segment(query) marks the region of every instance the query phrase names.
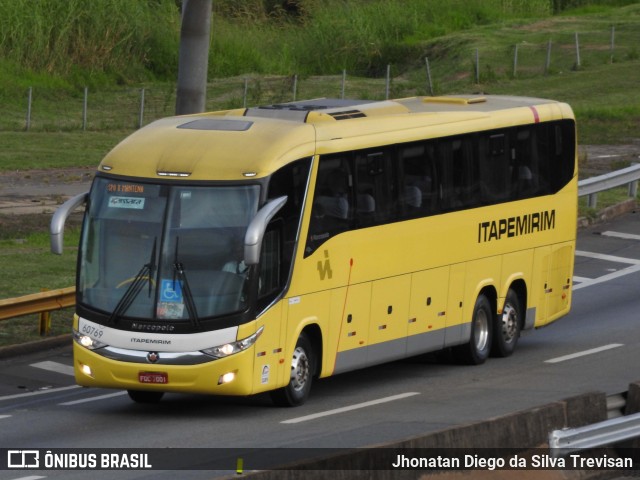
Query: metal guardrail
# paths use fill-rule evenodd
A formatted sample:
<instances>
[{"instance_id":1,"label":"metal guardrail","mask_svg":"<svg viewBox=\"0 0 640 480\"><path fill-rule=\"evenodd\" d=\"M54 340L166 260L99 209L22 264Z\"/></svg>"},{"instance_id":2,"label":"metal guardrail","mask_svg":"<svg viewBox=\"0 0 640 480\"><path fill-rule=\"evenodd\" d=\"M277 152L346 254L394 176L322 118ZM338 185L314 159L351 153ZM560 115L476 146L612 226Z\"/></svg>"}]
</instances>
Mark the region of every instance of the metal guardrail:
<instances>
[{"instance_id":1,"label":"metal guardrail","mask_svg":"<svg viewBox=\"0 0 640 480\"><path fill-rule=\"evenodd\" d=\"M549 436L549 445L553 456L555 457L567 455L578 450L608 446L622 441L640 437L640 413L610 419L593 424L577 428L557 430L552 431Z\"/></svg>"},{"instance_id":2,"label":"metal guardrail","mask_svg":"<svg viewBox=\"0 0 640 480\"><path fill-rule=\"evenodd\" d=\"M52 311L68 307L75 305L75 287L67 287L23 296L15 298L0 299L0 320L3 320L26 315Z\"/></svg>"},{"instance_id":3,"label":"metal guardrail","mask_svg":"<svg viewBox=\"0 0 640 480\"><path fill-rule=\"evenodd\" d=\"M587 207L595 208L597 204L597 193L613 188L622 186L629 185L629 197L635 197L637 193L637 183L640 178L640 164L638 164L599 176L590 178L583 180L578 183L578 197L588 196Z\"/></svg>"}]
</instances>

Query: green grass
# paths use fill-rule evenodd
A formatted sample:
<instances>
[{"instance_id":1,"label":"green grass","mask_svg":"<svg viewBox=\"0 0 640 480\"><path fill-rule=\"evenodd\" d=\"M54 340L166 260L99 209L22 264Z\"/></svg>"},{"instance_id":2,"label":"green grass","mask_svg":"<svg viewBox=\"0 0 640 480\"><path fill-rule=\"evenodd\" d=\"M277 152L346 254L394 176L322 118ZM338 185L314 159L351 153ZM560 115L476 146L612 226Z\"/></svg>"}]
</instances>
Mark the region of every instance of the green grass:
<instances>
[{"instance_id":1,"label":"green grass","mask_svg":"<svg viewBox=\"0 0 640 480\"><path fill-rule=\"evenodd\" d=\"M22 317L5 320L0 322L0 346L16 345L39 340L44 338L67 334L71 333L73 310L72 308L62 309L51 313L50 328L48 334L40 335L40 317L37 315L29 315Z\"/></svg>"},{"instance_id":2,"label":"green grass","mask_svg":"<svg viewBox=\"0 0 640 480\"><path fill-rule=\"evenodd\" d=\"M640 95L634 95L640 81L640 60L598 66L545 77L513 78L503 77L481 85L473 85L466 81L448 82L441 80L437 71L433 73L439 94L479 91L496 94L531 95L565 101L572 105L578 120L579 143L584 144L617 144L630 143L637 138L640 125ZM96 126L84 132L78 123L75 129L62 120L57 131L55 117L58 110L69 111L75 100L62 98L40 103L38 116L51 118L44 125L34 122L29 133L15 128L0 130L0 138L3 148L0 152L0 171L46 168L95 167L109 150L134 130L132 126L137 120L137 113L130 110L137 107L138 100L119 94L116 89L102 95L105 108L96 103L88 116ZM293 85L291 77L268 77L252 76L249 80L247 102L249 106L255 105L293 100ZM209 110L243 107L244 77L235 77L209 83L207 106ZM340 97L342 75L299 77L297 87L297 99L324 97ZM348 76L345 89L347 98L383 99L385 94L385 79ZM170 115L176 97L168 94L166 84L148 87L149 106L145 112L145 124L156 118ZM391 85L391 97L401 97L427 94L427 86L424 71L416 71L411 74L395 77ZM129 128L117 121L116 113L128 112ZM432 70L440 68L437 62L432 62ZM15 117L15 126L23 118ZM12 116L7 113L3 118L8 119Z\"/></svg>"},{"instance_id":3,"label":"green grass","mask_svg":"<svg viewBox=\"0 0 640 480\"><path fill-rule=\"evenodd\" d=\"M0 152L0 171L39 169L50 169L72 167L96 167L104 155L130 132L108 130L104 131L83 132L79 131L53 132L14 132L0 131L0 144L4 145Z\"/></svg>"},{"instance_id":4,"label":"green grass","mask_svg":"<svg viewBox=\"0 0 640 480\"><path fill-rule=\"evenodd\" d=\"M544 6L550 2L526 2L529 9L523 12L521 2L453 2L448 9L437 9L440 0L407 2L402 16L395 1L331 2L304 2L307 16L297 22L266 16L263 2L247 2L246 11L231 10L234 1L215 3L228 17L216 16L206 108L212 110L243 107L244 83L248 79L247 106L293 100L293 74L298 74L296 98L337 97L341 92L341 70L347 70L346 96L350 98L384 99L386 64L392 67L391 97L428 94L424 58L428 56L435 94L479 92L538 96L566 101L572 105L578 118L581 144L624 143L636 138L640 117L640 95L635 95L640 79L640 3L619 7L583 2L565 2L571 4L584 4L580 16L575 10L552 16ZM153 81L144 76L133 77L138 81L121 85L96 66L85 83L89 88L86 132L82 132L83 89L71 73L31 70L17 59L0 59L0 107L3 111L0 129L9 147L0 154L0 170L41 164L47 167L96 164L103 153L138 126L141 87L145 87L144 123L173 114L175 103L175 84L171 81ZM28 86L34 87L29 137L25 137ZM575 32L581 39L581 68L575 68ZM547 41L552 40L551 66L545 76ZM611 25L617 27L613 64L610 49ZM480 83L475 80L475 49L479 49ZM514 76L513 60L515 45L518 45L518 68ZM217 62L232 62L237 62L218 71ZM423 21L435 7L432 22Z\"/></svg>"},{"instance_id":5,"label":"green grass","mask_svg":"<svg viewBox=\"0 0 640 480\"><path fill-rule=\"evenodd\" d=\"M239 75L249 71L265 74L283 74L296 72L305 75L322 75L347 69L357 75L373 75L382 73L388 63L410 63L413 56L419 56L425 40L455 32L512 18L546 16L551 14L550 2L546 0L531 0L527 2L505 2L501 0L405 0L401 2L385 0L352 1L332 0L292 2L301 5L296 15L286 14L283 10L267 6L276 2L246 1L242 9L232 0L214 3L213 30L217 36L209 66L210 75L227 76Z\"/></svg>"},{"instance_id":6,"label":"green grass","mask_svg":"<svg viewBox=\"0 0 640 480\"><path fill-rule=\"evenodd\" d=\"M8 238L0 239L0 257L5 275L0 276L0 286L1 298L12 298L51 289L70 287L75 281L76 256L79 237L79 229L67 229L65 237L65 252L61 256L50 254L49 239L46 231L30 233L21 238ZM22 317L0 321L0 346L15 344L40 339L38 315L29 315ZM70 308L60 311L52 312L50 337L70 332L72 312Z\"/></svg>"},{"instance_id":7,"label":"green grass","mask_svg":"<svg viewBox=\"0 0 640 480\"><path fill-rule=\"evenodd\" d=\"M124 82L131 78L141 78L154 71L156 75L166 72L169 64L173 71L176 67L175 52L178 44L180 19L179 12L173 1L161 0L150 2L123 0L103 0L92 2L81 0L40 0L33 2L0 0L0 57L15 68L23 68L33 72L46 73L53 79L62 78L71 85L83 85L87 82L102 82L108 79Z\"/></svg>"},{"instance_id":8,"label":"green grass","mask_svg":"<svg viewBox=\"0 0 640 480\"><path fill-rule=\"evenodd\" d=\"M47 231L43 231L31 233L21 238L0 239L0 257L3 267L3 272L10 272L10 275L0 275L0 286L1 298L10 298L37 292L44 288L52 289L69 287L75 283L76 252L79 239L79 231L75 229L68 229L65 233L65 251L63 255L53 255L50 251L49 235Z\"/></svg>"}]
</instances>

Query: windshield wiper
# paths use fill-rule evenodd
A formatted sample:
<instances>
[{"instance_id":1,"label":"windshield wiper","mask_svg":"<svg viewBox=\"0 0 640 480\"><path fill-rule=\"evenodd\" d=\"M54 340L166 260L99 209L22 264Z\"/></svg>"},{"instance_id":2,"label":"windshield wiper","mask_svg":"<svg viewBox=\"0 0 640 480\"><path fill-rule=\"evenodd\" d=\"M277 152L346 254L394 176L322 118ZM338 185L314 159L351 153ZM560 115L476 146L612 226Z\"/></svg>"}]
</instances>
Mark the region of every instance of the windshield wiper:
<instances>
[{"instance_id":1,"label":"windshield wiper","mask_svg":"<svg viewBox=\"0 0 640 480\"><path fill-rule=\"evenodd\" d=\"M187 312L191 321L194 326L199 326L200 322L198 316L193 296L189 286L188 280L184 269L184 265L179 261L179 237L176 237L176 242L173 267L174 269L174 277L173 281L175 285L176 277L177 276L181 286L183 295L184 303L187 309Z\"/></svg>"},{"instance_id":2,"label":"windshield wiper","mask_svg":"<svg viewBox=\"0 0 640 480\"><path fill-rule=\"evenodd\" d=\"M152 291L152 279L156 270L156 257L157 237L155 237L150 260L143 266L133 279L131 283L120 299L113 311L109 319L109 323L116 323L119 318L127 311L144 286L145 281L148 281L149 285L149 291L148 296L151 297Z\"/></svg>"}]
</instances>

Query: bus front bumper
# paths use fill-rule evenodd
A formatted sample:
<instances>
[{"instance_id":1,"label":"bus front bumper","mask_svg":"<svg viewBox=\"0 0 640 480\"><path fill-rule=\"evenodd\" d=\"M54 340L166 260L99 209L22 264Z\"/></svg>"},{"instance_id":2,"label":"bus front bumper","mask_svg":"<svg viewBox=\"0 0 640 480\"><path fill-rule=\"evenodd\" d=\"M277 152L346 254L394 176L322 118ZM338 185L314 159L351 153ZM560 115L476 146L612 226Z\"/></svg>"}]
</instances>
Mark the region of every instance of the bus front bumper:
<instances>
[{"instance_id":1,"label":"bus front bumper","mask_svg":"<svg viewBox=\"0 0 640 480\"><path fill-rule=\"evenodd\" d=\"M252 391L253 357L253 347L225 358L216 359L209 356L210 360L196 363L170 364L162 363L163 352L140 352L140 361L123 361L110 358L100 353L100 349L90 350L74 342L73 346L75 378L78 385L89 387L172 392L195 393L222 395L250 395Z\"/></svg>"}]
</instances>

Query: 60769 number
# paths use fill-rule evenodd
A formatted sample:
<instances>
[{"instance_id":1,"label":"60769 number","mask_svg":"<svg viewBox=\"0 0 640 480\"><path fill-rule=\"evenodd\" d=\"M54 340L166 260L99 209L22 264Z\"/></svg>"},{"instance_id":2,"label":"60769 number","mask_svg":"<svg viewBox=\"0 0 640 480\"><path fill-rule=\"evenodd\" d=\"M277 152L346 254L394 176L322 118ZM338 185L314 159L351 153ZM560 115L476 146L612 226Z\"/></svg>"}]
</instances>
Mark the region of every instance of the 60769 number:
<instances>
[{"instance_id":1,"label":"60769 number","mask_svg":"<svg viewBox=\"0 0 640 480\"><path fill-rule=\"evenodd\" d=\"M101 338L104 332L101 330L91 325L87 324L82 324L80 328L82 333L97 339Z\"/></svg>"}]
</instances>

